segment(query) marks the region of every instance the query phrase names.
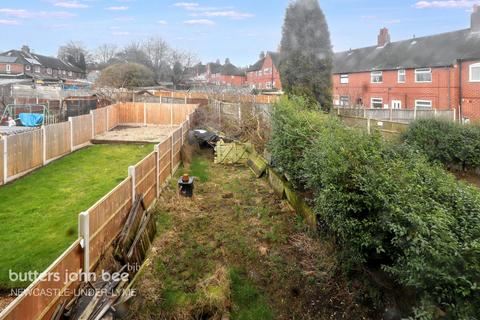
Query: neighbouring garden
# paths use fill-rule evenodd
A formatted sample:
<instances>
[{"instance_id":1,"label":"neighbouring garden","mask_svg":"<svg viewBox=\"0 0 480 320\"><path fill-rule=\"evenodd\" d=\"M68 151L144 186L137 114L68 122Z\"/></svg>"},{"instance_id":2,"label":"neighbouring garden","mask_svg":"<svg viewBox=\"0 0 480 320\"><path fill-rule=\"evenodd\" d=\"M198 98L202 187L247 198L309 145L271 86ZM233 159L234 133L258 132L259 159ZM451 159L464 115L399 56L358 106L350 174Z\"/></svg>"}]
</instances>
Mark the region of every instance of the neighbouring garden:
<instances>
[{"instance_id":1,"label":"neighbouring garden","mask_svg":"<svg viewBox=\"0 0 480 320\"><path fill-rule=\"evenodd\" d=\"M466 183L458 180L444 169L444 164L455 164L462 167L476 168L478 155L478 128L423 121L413 125L402 141L386 142L377 134L369 135L361 131L347 127L334 117L322 114L304 98L285 98L276 105L272 121L273 129L269 146L274 164L298 189L308 197L319 219L319 232L333 236L335 240L337 255L345 271L356 281L362 280L373 289L363 302L374 308L389 308L402 317L414 319L474 319L480 312L480 190Z\"/></svg>"},{"instance_id":2,"label":"neighbouring garden","mask_svg":"<svg viewBox=\"0 0 480 320\"><path fill-rule=\"evenodd\" d=\"M26 286L29 282L9 282L9 269L13 272L25 272L34 271L41 272L57 258L77 237L77 224L78 214L87 209L112 189L127 176L127 169L129 165L134 165L153 150L153 146L115 145L96 145L78 151L54 162L12 183L0 187L0 289L16 288Z\"/></svg>"}]
</instances>

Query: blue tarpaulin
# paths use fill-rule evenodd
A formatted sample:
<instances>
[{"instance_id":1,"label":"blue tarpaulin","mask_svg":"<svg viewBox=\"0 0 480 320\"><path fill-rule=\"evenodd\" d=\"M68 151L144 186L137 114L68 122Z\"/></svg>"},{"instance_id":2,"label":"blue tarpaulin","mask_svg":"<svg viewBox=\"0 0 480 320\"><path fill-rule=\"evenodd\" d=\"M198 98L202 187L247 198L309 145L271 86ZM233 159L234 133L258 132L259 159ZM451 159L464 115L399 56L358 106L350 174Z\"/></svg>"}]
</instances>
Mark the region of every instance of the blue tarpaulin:
<instances>
[{"instance_id":1,"label":"blue tarpaulin","mask_svg":"<svg viewBox=\"0 0 480 320\"><path fill-rule=\"evenodd\" d=\"M23 126L30 127L42 126L44 118L43 114L27 113L20 113L18 116Z\"/></svg>"}]
</instances>

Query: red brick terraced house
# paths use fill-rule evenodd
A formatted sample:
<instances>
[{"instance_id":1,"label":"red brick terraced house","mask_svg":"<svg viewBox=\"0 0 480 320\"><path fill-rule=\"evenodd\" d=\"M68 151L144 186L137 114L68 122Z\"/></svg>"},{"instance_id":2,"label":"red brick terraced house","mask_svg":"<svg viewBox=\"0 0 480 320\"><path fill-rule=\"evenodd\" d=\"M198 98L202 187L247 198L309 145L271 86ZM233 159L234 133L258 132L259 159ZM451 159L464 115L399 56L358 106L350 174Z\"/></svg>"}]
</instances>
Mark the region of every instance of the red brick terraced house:
<instances>
[{"instance_id":1,"label":"red brick terraced house","mask_svg":"<svg viewBox=\"0 0 480 320\"><path fill-rule=\"evenodd\" d=\"M17 79L30 79L48 81L70 80L77 79L85 79L86 75L84 71L69 63L56 58L41 55L30 52L30 50L26 45L20 50L11 50L0 54L0 78Z\"/></svg>"},{"instance_id":2,"label":"red brick terraced house","mask_svg":"<svg viewBox=\"0 0 480 320\"><path fill-rule=\"evenodd\" d=\"M279 53L271 52L267 52L267 54L262 52L258 61L247 70L247 76L246 83L251 89L268 90L282 90L282 87L279 70L278 72Z\"/></svg>"},{"instance_id":3,"label":"red brick terraced house","mask_svg":"<svg viewBox=\"0 0 480 320\"><path fill-rule=\"evenodd\" d=\"M433 108L440 110L455 109L459 118L480 121L480 7L475 5L472 15L470 28L452 32L394 42L390 42L389 30L385 28L380 31L377 45L334 54L334 62L333 81L334 103L343 106L362 106L366 108L392 108L396 109Z\"/></svg>"},{"instance_id":4,"label":"red brick terraced house","mask_svg":"<svg viewBox=\"0 0 480 320\"><path fill-rule=\"evenodd\" d=\"M235 66L231 63L229 59L226 59L223 66L216 64L210 64L209 63L210 67L207 66L207 70L214 70L210 75L210 83L222 86L241 87L245 85L246 77L245 72Z\"/></svg>"}]
</instances>

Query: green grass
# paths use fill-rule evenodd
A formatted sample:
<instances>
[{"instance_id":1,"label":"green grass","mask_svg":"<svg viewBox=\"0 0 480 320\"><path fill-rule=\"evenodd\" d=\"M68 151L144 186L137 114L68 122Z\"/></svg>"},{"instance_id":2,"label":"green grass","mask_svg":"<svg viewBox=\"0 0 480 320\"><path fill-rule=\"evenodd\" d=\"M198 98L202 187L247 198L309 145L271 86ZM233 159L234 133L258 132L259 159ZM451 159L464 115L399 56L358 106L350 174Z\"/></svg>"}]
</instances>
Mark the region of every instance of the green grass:
<instances>
[{"instance_id":1,"label":"green grass","mask_svg":"<svg viewBox=\"0 0 480 320\"><path fill-rule=\"evenodd\" d=\"M244 271L235 268L230 270L230 279L232 288L232 319L241 320L267 320L275 318L273 313L266 301L265 296L259 292L259 291L248 279Z\"/></svg>"},{"instance_id":2,"label":"green grass","mask_svg":"<svg viewBox=\"0 0 480 320\"><path fill-rule=\"evenodd\" d=\"M98 145L81 150L54 162L10 184L0 187L0 289L26 286L29 282L10 282L9 277L9 270L15 272L42 271L58 257L77 237L77 219L79 213L87 209L112 189L127 176L127 169L129 165L134 165L154 149L150 146L116 145Z\"/></svg>"}]
</instances>

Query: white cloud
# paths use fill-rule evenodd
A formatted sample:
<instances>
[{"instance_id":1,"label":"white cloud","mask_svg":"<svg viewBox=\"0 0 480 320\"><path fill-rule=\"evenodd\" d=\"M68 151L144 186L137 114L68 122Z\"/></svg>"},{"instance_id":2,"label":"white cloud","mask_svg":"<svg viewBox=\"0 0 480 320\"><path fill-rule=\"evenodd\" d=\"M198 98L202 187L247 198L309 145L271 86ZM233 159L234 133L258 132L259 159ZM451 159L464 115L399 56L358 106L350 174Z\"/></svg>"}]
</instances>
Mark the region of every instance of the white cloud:
<instances>
[{"instance_id":1,"label":"white cloud","mask_svg":"<svg viewBox=\"0 0 480 320\"><path fill-rule=\"evenodd\" d=\"M114 18L115 21L126 22L133 21L136 19L133 17L123 16L125 17L118 17Z\"/></svg>"},{"instance_id":2,"label":"white cloud","mask_svg":"<svg viewBox=\"0 0 480 320\"><path fill-rule=\"evenodd\" d=\"M61 12L39 11L30 11L23 9L0 8L0 14L2 14L13 17L26 19L29 18L70 18L75 16L75 14L67 12Z\"/></svg>"},{"instance_id":3,"label":"white cloud","mask_svg":"<svg viewBox=\"0 0 480 320\"><path fill-rule=\"evenodd\" d=\"M106 10L115 11L125 11L129 9L129 7L127 6L110 6L112 7L107 7Z\"/></svg>"},{"instance_id":4,"label":"white cloud","mask_svg":"<svg viewBox=\"0 0 480 320\"><path fill-rule=\"evenodd\" d=\"M254 14L241 12L232 10L227 10L229 11L208 11L201 13L194 14L198 16L215 17L224 17L236 20L251 18L255 16Z\"/></svg>"},{"instance_id":5,"label":"white cloud","mask_svg":"<svg viewBox=\"0 0 480 320\"><path fill-rule=\"evenodd\" d=\"M200 25L211 26L215 25L215 22L211 20L205 19L194 19L190 20L184 21L184 24L189 25Z\"/></svg>"},{"instance_id":6,"label":"white cloud","mask_svg":"<svg viewBox=\"0 0 480 320\"><path fill-rule=\"evenodd\" d=\"M433 1L429 0L431 1L420 1L416 2L413 6L418 9L433 8L469 8L473 7L474 4L480 4L480 0L441 0Z\"/></svg>"},{"instance_id":7,"label":"white cloud","mask_svg":"<svg viewBox=\"0 0 480 320\"><path fill-rule=\"evenodd\" d=\"M174 4L173 5L173 6L178 7L185 8L183 9L189 10L193 10L194 8L198 8L200 6L199 3L191 2L178 2Z\"/></svg>"},{"instance_id":8,"label":"white cloud","mask_svg":"<svg viewBox=\"0 0 480 320\"><path fill-rule=\"evenodd\" d=\"M15 20L5 19L0 19L0 25L18 25L20 24L19 21Z\"/></svg>"},{"instance_id":9,"label":"white cloud","mask_svg":"<svg viewBox=\"0 0 480 320\"><path fill-rule=\"evenodd\" d=\"M169 23L167 21L163 20L159 20L158 19L157 24L163 25L167 25Z\"/></svg>"},{"instance_id":10,"label":"white cloud","mask_svg":"<svg viewBox=\"0 0 480 320\"><path fill-rule=\"evenodd\" d=\"M77 9L88 8L89 6L85 4L77 2L78 1L59 1L55 3L54 2L54 6L59 7L73 9Z\"/></svg>"}]
</instances>

